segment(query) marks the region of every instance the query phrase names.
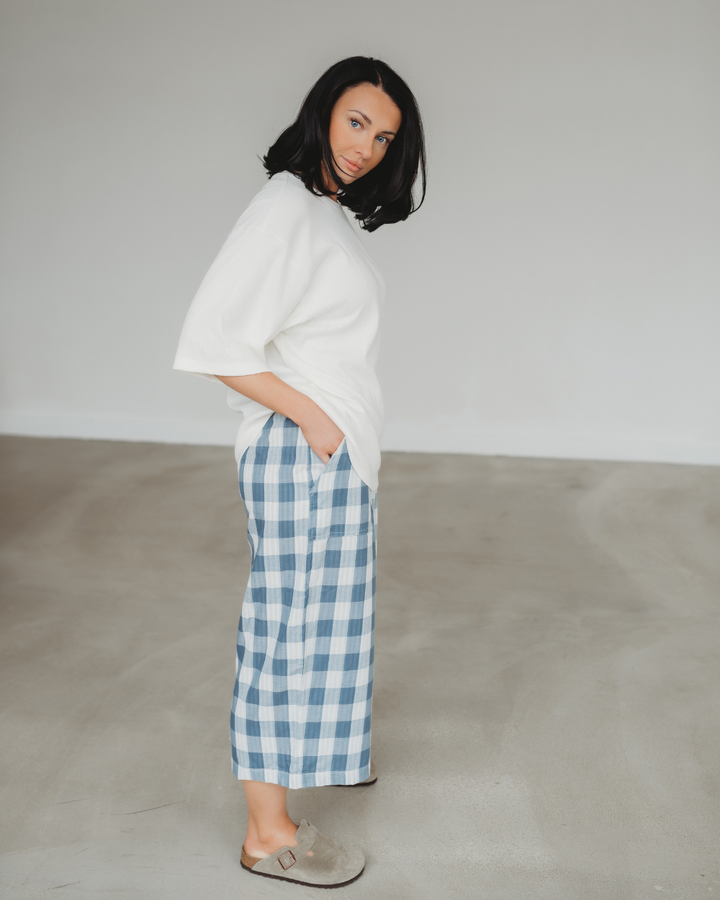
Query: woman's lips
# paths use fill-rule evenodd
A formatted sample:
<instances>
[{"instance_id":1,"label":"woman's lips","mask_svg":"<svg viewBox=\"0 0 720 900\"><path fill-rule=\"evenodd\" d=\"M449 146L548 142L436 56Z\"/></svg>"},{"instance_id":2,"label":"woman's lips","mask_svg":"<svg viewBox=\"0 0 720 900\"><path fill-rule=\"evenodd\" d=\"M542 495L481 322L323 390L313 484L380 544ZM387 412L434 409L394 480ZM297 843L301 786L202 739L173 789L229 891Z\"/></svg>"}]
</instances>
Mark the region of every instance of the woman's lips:
<instances>
[{"instance_id":1,"label":"woman's lips","mask_svg":"<svg viewBox=\"0 0 720 900\"><path fill-rule=\"evenodd\" d=\"M341 158L347 163L351 170L352 171L356 172L361 170L361 167L357 165L345 157Z\"/></svg>"}]
</instances>

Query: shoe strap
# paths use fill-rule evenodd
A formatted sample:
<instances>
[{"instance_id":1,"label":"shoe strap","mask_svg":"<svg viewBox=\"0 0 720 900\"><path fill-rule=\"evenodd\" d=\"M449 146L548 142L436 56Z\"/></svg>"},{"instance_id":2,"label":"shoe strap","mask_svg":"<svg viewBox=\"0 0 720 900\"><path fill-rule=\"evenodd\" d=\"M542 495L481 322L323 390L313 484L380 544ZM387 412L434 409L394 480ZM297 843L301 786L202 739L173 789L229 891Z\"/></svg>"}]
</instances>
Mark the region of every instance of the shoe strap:
<instances>
[{"instance_id":1,"label":"shoe strap","mask_svg":"<svg viewBox=\"0 0 720 900\"><path fill-rule=\"evenodd\" d=\"M294 847L285 846L272 855L273 859L273 866L276 862L278 868L283 871L290 869L297 862L301 860L311 850L315 843L315 838L306 838Z\"/></svg>"}]
</instances>

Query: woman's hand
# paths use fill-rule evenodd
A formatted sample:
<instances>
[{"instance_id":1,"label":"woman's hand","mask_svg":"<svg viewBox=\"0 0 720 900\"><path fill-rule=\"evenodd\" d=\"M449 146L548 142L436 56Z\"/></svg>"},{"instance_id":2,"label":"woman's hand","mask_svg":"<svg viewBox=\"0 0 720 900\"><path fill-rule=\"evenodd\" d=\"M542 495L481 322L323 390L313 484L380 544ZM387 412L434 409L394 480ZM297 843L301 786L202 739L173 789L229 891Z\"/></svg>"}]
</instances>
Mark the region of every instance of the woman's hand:
<instances>
[{"instance_id":1,"label":"woman's hand","mask_svg":"<svg viewBox=\"0 0 720 900\"><path fill-rule=\"evenodd\" d=\"M337 449L342 441L344 434L327 414L317 405L313 404L315 408L311 408L306 415L302 418L302 422L296 422L300 427L307 442L316 455L326 464Z\"/></svg>"}]
</instances>

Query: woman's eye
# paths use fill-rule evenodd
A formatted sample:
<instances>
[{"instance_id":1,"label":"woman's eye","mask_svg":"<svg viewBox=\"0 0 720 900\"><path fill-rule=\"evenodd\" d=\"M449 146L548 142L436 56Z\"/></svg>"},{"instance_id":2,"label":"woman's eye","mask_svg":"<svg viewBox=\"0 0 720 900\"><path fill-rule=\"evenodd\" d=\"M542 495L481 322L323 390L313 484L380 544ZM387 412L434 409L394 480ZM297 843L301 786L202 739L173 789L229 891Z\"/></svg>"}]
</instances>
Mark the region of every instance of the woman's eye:
<instances>
[{"instance_id":1,"label":"woman's eye","mask_svg":"<svg viewBox=\"0 0 720 900\"><path fill-rule=\"evenodd\" d=\"M379 136L378 139L378 140L384 142L382 143L386 144L388 143L388 139L387 138L383 136Z\"/></svg>"},{"instance_id":2,"label":"woman's eye","mask_svg":"<svg viewBox=\"0 0 720 900\"><path fill-rule=\"evenodd\" d=\"M359 121L354 119L351 119L350 122L352 127L355 127L355 125L360 125Z\"/></svg>"}]
</instances>

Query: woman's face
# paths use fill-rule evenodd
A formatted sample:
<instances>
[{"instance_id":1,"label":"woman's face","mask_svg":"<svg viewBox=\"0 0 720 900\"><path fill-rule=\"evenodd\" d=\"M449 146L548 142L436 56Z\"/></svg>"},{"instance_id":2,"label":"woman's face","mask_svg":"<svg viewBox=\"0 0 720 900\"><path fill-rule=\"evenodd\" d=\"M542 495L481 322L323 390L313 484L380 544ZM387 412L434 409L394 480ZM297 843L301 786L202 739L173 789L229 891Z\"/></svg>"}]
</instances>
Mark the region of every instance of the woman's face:
<instances>
[{"instance_id":1,"label":"woman's face","mask_svg":"<svg viewBox=\"0 0 720 900\"><path fill-rule=\"evenodd\" d=\"M399 130L402 116L398 106L380 88L368 83L362 83L346 91L337 101L332 111L329 129L329 141L335 164L345 184L352 183L370 171L382 161L390 144Z\"/></svg>"}]
</instances>

